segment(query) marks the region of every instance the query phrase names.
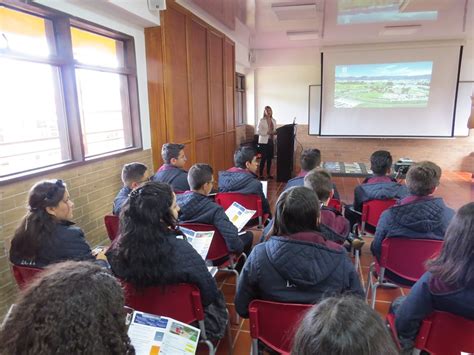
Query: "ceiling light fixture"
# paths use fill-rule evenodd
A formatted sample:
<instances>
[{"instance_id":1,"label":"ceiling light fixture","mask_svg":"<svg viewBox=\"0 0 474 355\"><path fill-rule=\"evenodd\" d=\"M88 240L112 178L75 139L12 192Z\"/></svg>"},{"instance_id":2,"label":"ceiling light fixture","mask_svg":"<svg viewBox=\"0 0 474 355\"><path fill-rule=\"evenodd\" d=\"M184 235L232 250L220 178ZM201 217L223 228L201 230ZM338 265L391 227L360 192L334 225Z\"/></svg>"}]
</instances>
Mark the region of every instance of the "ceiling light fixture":
<instances>
[{"instance_id":1,"label":"ceiling light fixture","mask_svg":"<svg viewBox=\"0 0 474 355\"><path fill-rule=\"evenodd\" d=\"M319 31L309 30L307 31L287 31L286 33L289 39L292 40L312 40L319 39Z\"/></svg>"},{"instance_id":2,"label":"ceiling light fixture","mask_svg":"<svg viewBox=\"0 0 474 355\"><path fill-rule=\"evenodd\" d=\"M410 35L416 33L420 30L421 26L420 24L416 24L412 25L404 25L384 26L384 27L379 33L380 36L397 36Z\"/></svg>"}]
</instances>

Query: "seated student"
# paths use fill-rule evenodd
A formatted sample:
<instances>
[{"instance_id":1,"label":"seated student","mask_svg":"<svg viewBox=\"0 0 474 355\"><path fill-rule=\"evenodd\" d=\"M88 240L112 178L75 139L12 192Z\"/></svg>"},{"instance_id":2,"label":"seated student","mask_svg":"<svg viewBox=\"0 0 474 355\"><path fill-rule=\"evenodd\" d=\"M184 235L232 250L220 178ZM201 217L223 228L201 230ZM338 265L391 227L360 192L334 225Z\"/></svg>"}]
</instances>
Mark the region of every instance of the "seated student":
<instances>
[{"instance_id":1,"label":"seated student","mask_svg":"<svg viewBox=\"0 0 474 355\"><path fill-rule=\"evenodd\" d=\"M474 320L474 201L460 208L447 229L443 246L440 255L428 263L427 271L416 283L412 288L408 296L397 299L392 306L392 311L395 311L396 319L395 323L402 349L407 350L412 348L422 320L435 310L453 313L460 316Z\"/></svg>"},{"instance_id":2,"label":"seated student","mask_svg":"<svg viewBox=\"0 0 474 355\"><path fill-rule=\"evenodd\" d=\"M170 184L175 192L181 192L189 190L189 185L187 179L187 172L183 169L187 160L184 151L184 144L165 143L162 147L161 153L164 163L151 178L151 180Z\"/></svg>"},{"instance_id":3,"label":"seated student","mask_svg":"<svg viewBox=\"0 0 474 355\"><path fill-rule=\"evenodd\" d=\"M321 215L320 226L322 234L327 238L340 244L343 244L346 239L348 238L350 231L349 221L342 216L338 211L328 206L328 202L332 197L334 192L330 174L327 170L321 169L314 169L307 174L304 178L304 185L316 192L318 198L322 205L320 210Z\"/></svg>"},{"instance_id":4,"label":"seated student","mask_svg":"<svg viewBox=\"0 0 474 355\"><path fill-rule=\"evenodd\" d=\"M424 161L412 165L408 171L406 178L406 182L410 195L398 201L397 204L382 213L377 226L375 237L371 245L372 254L379 260L381 253L382 243L385 238L402 237L442 240L450 221L454 215L454 211L446 206L442 198L432 196L439 184L441 173L441 168L432 162ZM386 273L389 278L393 276L388 269Z\"/></svg>"},{"instance_id":5,"label":"seated student","mask_svg":"<svg viewBox=\"0 0 474 355\"><path fill-rule=\"evenodd\" d=\"M0 354L7 354L136 354L127 334L126 317L122 287L111 274L93 263L68 261L56 264L45 270L20 296L0 331Z\"/></svg>"},{"instance_id":6,"label":"seated student","mask_svg":"<svg viewBox=\"0 0 474 355\"><path fill-rule=\"evenodd\" d=\"M66 184L61 180L45 180L34 185L29 191L28 204L28 212L15 232L11 243L10 260L13 264L42 268L50 264L68 260L96 260L85 238L83 231L71 222L73 215L73 203L70 199Z\"/></svg>"},{"instance_id":7,"label":"seated student","mask_svg":"<svg viewBox=\"0 0 474 355\"><path fill-rule=\"evenodd\" d=\"M249 315L248 306L253 299L260 299L280 302L313 304L319 302L323 298L347 292L351 292L363 297L364 293L358 276L343 246L327 240L319 231L320 204L315 192L305 187L295 187L282 193L277 202L272 236L267 242L256 245L247 260L240 276L234 303L237 313L244 317Z\"/></svg>"},{"instance_id":8,"label":"seated student","mask_svg":"<svg viewBox=\"0 0 474 355\"><path fill-rule=\"evenodd\" d=\"M128 197L131 191L138 187L142 183L149 180L147 168L146 164L135 162L133 163L125 164L122 169L122 173L121 176L123 184L124 185L117 195L114 201L113 206L113 214L117 216L120 214L121 208L124 203Z\"/></svg>"},{"instance_id":9,"label":"seated student","mask_svg":"<svg viewBox=\"0 0 474 355\"><path fill-rule=\"evenodd\" d=\"M224 335L228 317L224 299L206 265L204 260L176 228L179 207L176 202L176 197L169 184L157 182L147 182L140 187L131 192L129 199L124 204L120 217L120 224L121 234L116 243L111 246L106 254L114 274L121 279L132 284L137 288L184 283L196 284L200 291L205 313L205 323L207 334L211 339L219 339Z\"/></svg>"},{"instance_id":10,"label":"seated student","mask_svg":"<svg viewBox=\"0 0 474 355\"><path fill-rule=\"evenodd\" d=\"M322 355L397 355L398 351L381 317L361 299L354 297L347 296L343 297L333 297L327 298L309 310L301 322L296 332L291 353L293 355L311 355L315 354Z\"/></svg>"},{"instance_id":11,"label":"seated student","mask_svg":"<svg viewBox=\"0 0 474 355\"><path fill-rule=\"evenodd\" d=\"M391 154L387 151L382 150L373 152L370 158L373 176L365 178L361 185L358 185L354 191L354 200L353 205L347 205L345 209L345 217L350 221L352 229L352 226L360 221L360 214L362 211L362 206L364 202L376 199L382 200L395 199L399 199L409 195L406 186L400 184L393 178L389 176L393 160Z\"/></svg>"},{"instance_id":12,"label":"seated student","mask_svg":"<svg viewBox=\"0 0 474 355\"><path fill-rule=\"evenodd\" d=\"M242 252L249 256L253 240L253 234L249 231L239 236L237 229L227 216L223 208L208 198L208 196L213 186L213 170L211 166L207 164L194 164L188 172L188 182L192 190L177 196L177 203L180 208L179 218L180 222L191 223L201 223L215 226L223 237L229 251L238 254Z\"/></svg>"},{"instance_id":13,"label":"seated student","mask_svg":"<svg viewBox=\"0 0 474 355\"><path fill-rule=\"evenodd\" d=\"M289 180L286 185L285 190L295 186L304 186L304 177L312 170L320 166L321 162L321 153L319 149L307 149L302 152L300 160L301 168L300 173L296 177ZM332 198L340 200L340 196L334 183L332 183L332 187L334 191Z\"/></svg>"},{"instance_id":14,"label":"seated student","mask_svg":"<svg viewBox=\"0 0 474 355\"><path fill-rule=\"evenodd\" d=\"M258 167L256 152L252 147L244 146L237 149L234 154L234 162L235 166L225 171L219 172L218 184L219 192L235 192L245 194L255 194L260 196L262 200L262 205L263 213L271 215L269 203L263 192L262 184L258 179L256 174Z\"/></svg>"}]
</instances>

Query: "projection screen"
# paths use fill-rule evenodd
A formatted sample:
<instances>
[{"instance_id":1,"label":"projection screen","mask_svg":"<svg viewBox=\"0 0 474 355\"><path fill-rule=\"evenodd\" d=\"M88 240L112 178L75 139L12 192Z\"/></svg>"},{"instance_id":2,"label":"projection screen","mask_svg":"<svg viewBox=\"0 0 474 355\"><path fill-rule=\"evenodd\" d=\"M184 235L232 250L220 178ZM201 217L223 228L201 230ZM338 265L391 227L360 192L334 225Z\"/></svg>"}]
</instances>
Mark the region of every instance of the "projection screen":
<instances>
[{"instance_id":1,"label":"projection screen","mask_svg":"<svg viewBox=\"0 0 474 355\"><path fill-rule=\"evenodd\" d=\"M350 50L339 47L324 50L322 62L322 89L320 135L334 136L431 137L453 137L455 99L458 81L460 59L462 54L462 47L457 43L413 45L387 45L376 49L372 48Z\"/></svg>"}]
</instances>

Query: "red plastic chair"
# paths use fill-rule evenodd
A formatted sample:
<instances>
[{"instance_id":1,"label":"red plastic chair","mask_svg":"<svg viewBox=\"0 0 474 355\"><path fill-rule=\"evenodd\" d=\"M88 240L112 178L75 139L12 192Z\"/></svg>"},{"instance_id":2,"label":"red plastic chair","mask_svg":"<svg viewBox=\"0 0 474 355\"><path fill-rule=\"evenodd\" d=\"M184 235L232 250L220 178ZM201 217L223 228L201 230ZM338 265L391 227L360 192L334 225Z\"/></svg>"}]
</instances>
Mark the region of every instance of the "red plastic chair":
<instances>
[{"instance_id":1,"label":"red plastic chair","mask_svg":"<svg viewBox=\"0 0 474 355\"><path fill-rule=\"evenodd\" d=\"M454 355L458 355L462 352L471 354L474 353L474 320L470 320L447 312L436 311L423 320L415 342L415 348L421 350L429 352L431 354Z\"/></svg>"},{"instance_id":2,"label":"red plastic chair","mask_svg":"<svg viewBox=\"0 0 474 355\"><path fill-rule=\"evenodd\" d=\"M371 292L371 304L373 309L375 307L376 293L377 287L383 284L390 287L398 287L400 285L385 277L385 269L408 281L414 283L425 273L425 262L439 253L441 251L443 240L418 239L398 237L383 239L380 261L375 260L370 266L366 294L367 298L370 290ZM373 277L376 272L377 278L374 284ZM404 284L403 287L408 287Z\"/></svg>"},{"instance_id":3,"label":"red plastic chair","mask_svg":"<svg viewBox=\"0 0 474 355\"><path fill-rule=\"evenodd\" d=\"M253 194L245 194L230 192L223 193L217 193L215 197L215 202L221 206L226 210L233 202L237 202L243 206L247 209L256 211L252 218L249 222L250 223L253 219L258 218L258 227L263 228L264 223L268 216L268 215L263 213L262 202L261 197L257 195ZM247 226L251 226L250 224Z\"/></svg>"},{"instance_id":4,"label":"red plastic chair","mask_svg":"<svg viewBox=\"0 0 474 355\"><path fill-rule=\"evenodd\" d=\"M385 210L391 207L396 203L397 199L390 199L388 200L370 200L363 203L360 234L362 235L366 234L365 229L367 224L375 228L376 228L381 215Z\"/></svg>"},{"instance_id":5,"label":"red plastic chair","mask_svg":"<svg viewBox=\"0 0 474 355\"><path fill-rule=\"evenodd\" d=\"M253 300L249 306L250 332L252 339L252 355L258 355L258 339L275 351L289 355L291 350L293 339L300 322L306 313L313 305L309 304L301 304L283 303L259 300Z\"/></svg>"},{"instance_id":6,"label":"red plastic chair","mask_svg":"<svg viewBox=\"0 0 474 355\"><path fill-rule=\"evenodd\" d=\"M23 266L12 264L12 272L15 279L20 289L24 289L27 285L31 283L43 269L39 268L35 268L31 267Z\"/></svg>"},{"instance_id":7,"label":"red plastic chair","mask_svg":"<svg viewBox=\"0 0 474 355\"><path fill-rule=\"evenodd\" d=\"M124 288L125 302L126 306L142 312L163 316L170 317L187 324L198 322L201 334L202 341L208 346L210 354L215 354L215 349L214 345L207 337L204 321L204 310L202 304L200 292L197 286L189 284L179 284L153 287L149 287L142 289L137 289L129 282L121 281ZM230 343L230 350L232 347L232 341L228 322L228 335Z\"/></svg>"},{"instance_id":8,"label":"red plastic chair","mask_svg":"<svg viewBox=\"0 0 474 355\"><path fill-rule=\"evenodd\" d=\"M341 201L337 199L331 198L328 203L328 207L330 207L334 209L340 213L342 213L342 206Z\"/></svg>"},{"instance_id":9,"label":"red plastic chair","mask_svg":"<svg viewBox=\"0 0 474 355\"><path fill-rule=\"evenodd\" d=\"M111 241L114 241L117 236L119 233L119 217L114 215L106 215L104 218L104 222L108 236Z\"/></svg>"}]
</instances>

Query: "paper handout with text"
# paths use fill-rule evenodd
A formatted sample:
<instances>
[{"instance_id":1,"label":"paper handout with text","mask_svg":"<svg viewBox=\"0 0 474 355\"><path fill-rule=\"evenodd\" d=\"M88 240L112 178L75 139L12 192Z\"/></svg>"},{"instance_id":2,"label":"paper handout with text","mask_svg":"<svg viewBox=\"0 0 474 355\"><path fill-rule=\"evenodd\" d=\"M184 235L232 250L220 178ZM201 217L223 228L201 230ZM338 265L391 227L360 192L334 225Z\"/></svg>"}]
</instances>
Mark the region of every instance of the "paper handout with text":
<instances>
[{"instance_id":1,"label":"paper handout with text","mask_svg":"<svg viewBox=\"0 0 474 355\"><path fill-rule=\"evenodd\" d=\"M214 235L214 231L194 231L190 229L182 227L178 227L186 236L187 240L193 247L201 256L205 261Z\"/></svg>"},{"instance_id":2,"label":"paper handout with text","mask_svg":"<svg viewBox=\"0 0 474 355\"><path fill-rule=\"evenodd\" d=\"M237 228L240 233L242 229L252 217L256 211L247 209L243 206L236 202L234 202L228 208L225 212L229 219Z\"/></svg>"},{"instance_id":3,"label":"paper handout with text","mask_svg":"<svg viewBox=\"0 0 474 355\"><path fill-rule=\"evenodd\" d=\"M199 339L200 333L199 329L168 317L164 317L145 313L137 311L133 311L132 318L128 330L128 334L135 349L136 355L186 355L195 354Z\"/></svg>"}]
</instances>

